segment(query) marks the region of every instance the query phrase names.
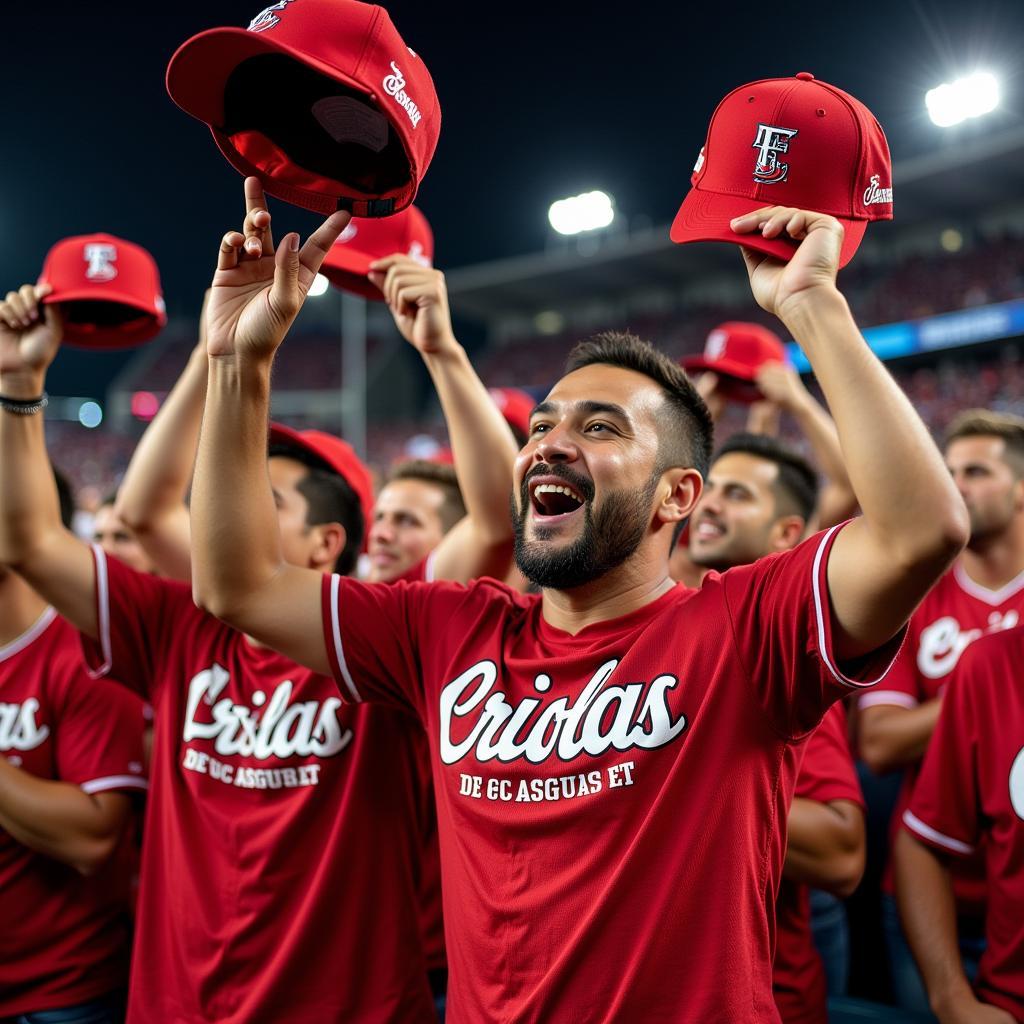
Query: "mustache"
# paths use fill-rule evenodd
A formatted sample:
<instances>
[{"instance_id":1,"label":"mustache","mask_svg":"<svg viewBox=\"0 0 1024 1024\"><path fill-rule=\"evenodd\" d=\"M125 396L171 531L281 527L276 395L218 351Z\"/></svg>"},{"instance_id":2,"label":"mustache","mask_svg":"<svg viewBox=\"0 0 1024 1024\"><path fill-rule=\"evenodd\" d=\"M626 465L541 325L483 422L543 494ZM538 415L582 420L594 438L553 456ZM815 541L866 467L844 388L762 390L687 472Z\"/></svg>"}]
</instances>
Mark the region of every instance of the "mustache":
<instances>
[{"instance_id":1,"label":"mustache","mask_svg":"<svg viewBox=\"0 0 1024 1024\"><path fill-rule=\"evenodd\" d=\"M591 502L595 493L593 482L588 478L561 465L537 464L525 476L521 485L521 497L524 508L529 499L529 484L531 480L539 476L554 476L564 481L571 486L583 497L585 502Z\"/></svg>"}]
</instances>

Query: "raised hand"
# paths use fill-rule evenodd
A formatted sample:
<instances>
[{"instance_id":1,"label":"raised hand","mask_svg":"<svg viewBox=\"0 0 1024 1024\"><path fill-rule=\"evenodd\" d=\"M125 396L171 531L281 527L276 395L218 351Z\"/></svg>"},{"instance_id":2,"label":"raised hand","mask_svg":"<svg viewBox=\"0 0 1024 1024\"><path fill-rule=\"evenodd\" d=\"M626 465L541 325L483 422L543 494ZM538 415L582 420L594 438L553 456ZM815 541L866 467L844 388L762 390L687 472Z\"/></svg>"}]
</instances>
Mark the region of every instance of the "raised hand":
<instances>
[{"instance_id":1,"label":"raised hand","mask_svg":"<svg viewBox=\"0 0 1024 1024\"><path fill-rule=\"evenodd\" d=\"M808 393L798 373L790 366L781 362L769 362L762 365L757 372L756 382L765 399L782 409L792 411L807 399Z\"/></svg>"},{"instance_id":2,"label":"raised hand","mask_svg":"<svg viewBox=\"0 0 1024 1024\"><path fill-rule=\"evenodd\" d=\"M8 292L0 307L0 374L3 378L4 392L13 397L28 397L20 391L37 393L41 392L46 370L56 356L62 336L62 323L57 305L42 306L40 301L52 291L49 285L38 286L26 284L17 291Z\"/></svg>"},{"instance_id":3,"label":"raised hand","mask_svg":"<svg viewBox=\"0 0 1024 1024\"><path fill-rule=\"evenodd\" d=\"M423 355L437 353L457 344L452 327L445 280L442 272L422 265L407 255L396 254L374 262L369 276L372 283L382 291L401 334Z\"/></svg>"},{"instance_id":4,"label":"raised hand","mask_svg":"<svg viewBox=\"0 0 1024 1024\"><path fill-rule=\"evenodd\" d=\"M241 355L270 358L279 346L302 305L326 255L351 218L346 212L335 212L300 246L298 233L286 234L276 252L271 233L271 218L259 180L251 176L245 180L246 217L241 231L229 231L222 238L217 265L206 305L207 352L212 356Z\"/></svg>"},{"instance_id":5,"label":"raised hand","mask_svg":"<svg viewBox=\"0 0 1024 1024\"><path fill-rule=\"evenodd\" d=\"M826 290L835 292L840 252L845 230L836 219L828 215L792 208L775 206L763 208L735 219L731 223L732 230L739 234L749 234L758 231L767 239L778 238L784 233L800 243L789 263L744 246L742 252L755 299L762 308L784 320L793 310L794 306L812 294Z\"/></svg>"}]
</instances>

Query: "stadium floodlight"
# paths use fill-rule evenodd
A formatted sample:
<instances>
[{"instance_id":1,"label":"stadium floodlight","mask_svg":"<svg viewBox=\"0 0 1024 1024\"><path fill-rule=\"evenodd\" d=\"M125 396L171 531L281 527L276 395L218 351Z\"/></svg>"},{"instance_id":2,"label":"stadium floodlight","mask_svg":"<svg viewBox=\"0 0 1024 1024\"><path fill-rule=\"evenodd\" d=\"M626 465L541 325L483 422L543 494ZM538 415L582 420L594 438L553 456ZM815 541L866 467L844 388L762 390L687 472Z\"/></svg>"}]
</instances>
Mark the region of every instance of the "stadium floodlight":
<instances>
[{"instance_id":1,"label":"stadium floodlight","mask_svg":"<svg viewBox=\"0 0 1024 1024\"><path fill-rule=\"evenodd\" d=\"M615 216L614 199L603 191L593 191L556 201L550 206L548 214L550 224L555 231L563 235L572 235L608 227L613 221Z\"/></svg>"},{"instance_id":2,"label":"stadium floodlight","mask_svg":"<svg viewBox=\"0 0 1024 1024\"><path fill-rule=\"evenodd\" d=\"M940 127L952 127L966 120L987 114L998 106L1000 99L999 83L993 74L986 72L978 72L950 83L944 83L928 91L925 98L929 115L933 123Z\"/></svg>"},{"instance_id":3,"label":"stadium floodlight","mask_svg":"<svg viewBox=\"0 0 1024 1024\"><path fill-rule=\"evenodd\" d=\"M318 273L310 287L308 294L309 297L316 297L321 296L327 292L329 287L329 279Z\"/></svg>"}]
</instances>

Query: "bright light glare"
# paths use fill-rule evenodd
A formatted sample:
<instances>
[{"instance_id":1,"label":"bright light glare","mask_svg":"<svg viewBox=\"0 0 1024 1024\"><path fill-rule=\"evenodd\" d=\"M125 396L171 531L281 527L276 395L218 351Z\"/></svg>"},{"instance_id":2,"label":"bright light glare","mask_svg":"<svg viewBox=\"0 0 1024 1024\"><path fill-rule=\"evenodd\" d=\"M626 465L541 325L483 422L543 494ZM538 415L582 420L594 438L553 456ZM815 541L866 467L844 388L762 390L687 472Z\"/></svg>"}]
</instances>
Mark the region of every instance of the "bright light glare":
<instances>
[{"instance_id":1,"label":"bright light glare","mask_svg":"<svg viewBox=\"0 0 1024 1024\"><path fill-rule=\"evenodd\" d=\"M93 401L85 401L80 407L78 413L79 422L85 427L89 429L93 429L99 426L103 419L103 413L100 405Z\"/></svg>"},{"instance_id":2,"label":"bright light glare","mask_svg":"<svg viewBox=\"0 0 1024 1024\"><path fill-rule=\"evenodd\" d=\"M549 209L549 222L556 232L565 235L571 235L607 227L611 224L615 216L614 201L612 197L601 191L593 191L557 201Z\"/></svg>"},{"instance_id":3,"label":"bright light glare","mask_svg":"<svg viewBox=\"0 0 1024 1024\"><path fill-rule=\"evenodd\" d=\"M317 297L327 293L329 286L329 280L321 274L317 274L307 294L311 297Z\"/></svg>"},{"instance_id":4,"label":"bright light glare","mask_svg":"<svg viewBox=\"0 0 1024 1024\"><path fill-rule=\"evenodd\" d=\"M971 118L981 116L994 110L1000 102L999 84L995 76L987 72L978 72L950 83L944 83L927 92L925 99L929 115L933 123L940 127L951 127Z\"/></svg>"}]
</instances>

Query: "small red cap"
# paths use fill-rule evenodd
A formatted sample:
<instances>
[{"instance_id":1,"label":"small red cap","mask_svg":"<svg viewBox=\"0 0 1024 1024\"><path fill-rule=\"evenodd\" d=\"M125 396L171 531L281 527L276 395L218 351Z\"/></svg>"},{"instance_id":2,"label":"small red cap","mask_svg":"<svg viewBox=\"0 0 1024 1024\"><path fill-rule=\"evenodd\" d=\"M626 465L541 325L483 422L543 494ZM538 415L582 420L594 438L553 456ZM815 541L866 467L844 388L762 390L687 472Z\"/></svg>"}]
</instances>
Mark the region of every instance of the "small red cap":
<instances>
[{"instance_id":1,"label":"small red cap","mask_svg":"<svg viewBox=\"0 0 1024 1024\"><path fill-rule=\"evenodd\" d=\"M323 462L345 480L359 499L364 521L364 548L373 520L373 513L375 501L372 476L370 471L347 442L333 435L317 430L299 431L281 424L271 423L268 442L270 446L284 446L299 449Z\"/></svg>"},{"instance_id":2,"label":"small red cap","mask_svg":"<svg viewBox=\"0 0 1024 1024\"><path fill-rule=\"evenodd\" d=\"M523 390L515 388L490 388L489 393L508 424L515 431L524 436L529 436L530 431L529 427L531 414L537 403L530 394Z\"/></svg>"},{"instance_id":3,"label":"small red cap","mask_svg":"<svg viewBox=\"0 0 1024 1024\"><path fill-rule=\"evenodd\" d=\"M763 397L755 383L758 371L766 363L788 361L784 345L777 335L759 324L742 322L724 322L709 333L703 355L684 358L681 363L689 373L707 371L715 373L720 379L720 389L732 400L747 403L756 401Z\"/></svg>"},{"instance_id":4,"label":"small red cap","mask_svg":"<svg viewBox=\"0 0 1024 1024\"><path fill-rule=\"evenodd\" d=\"M791 206L833 215L845 226L839 266L847 265L862 240L868 220L893 219L891 160L885 134L869 110L854 97L804 71L793 78L761 80L734 90L721 101L712 118L707 137L691 177L692 186L671 227L673 242L722 241L743 245L788 261L798 244L787 239L766 240L757 233L738 235L729 227L731 219L769 205Z\"/></svg>"},{"instance_id":5,"label":"small red cap","mask_svg":"<svg viewBox=\"0 0 1024 1024\"><path fill-rule=\"evenodd\" d=\"M256 175L269 194L324 215L343 208L360 217L388 216L410 205L435 152L440 128L440 108L431 77L421 58L406 46L384 8L352 0L280 0L257 15L246 30L230 27L210 29L189 39L172 56L165 81L171 98L186 112L209 125L219 149L243 175Z\"/></svg>"},{"instance_id":6,"label":"small red cap","mask_svg":"<svg viewBox=\"0 0 1024 1024\"><path fill-rule=\"evenodd\" d=\"M167 322L157 266L151 254L141 246L107 234L100 233L66 238L56 243L46 255L38 284L49 284L52 289L43 304L60 304L62 308L64 341L69 344L89 348L114 349L136 346L154 337Z\"/></svg>"},{"instance_id":7,"label":"small red cap","mask_svg":"<svg viewBox=\"0 0 1024 1024\"><path fill-rule=\"evenodd\" d=\"M398 253L406 254L426 266L432 266L434 254L433 233L425 217L417 207L412 206L391 217L374 219L354 218L344 230L325 259L320 272L337 287L383 302L383 294L368 279L370 264L379 259Z\"/></svg>"}]
</instances>

